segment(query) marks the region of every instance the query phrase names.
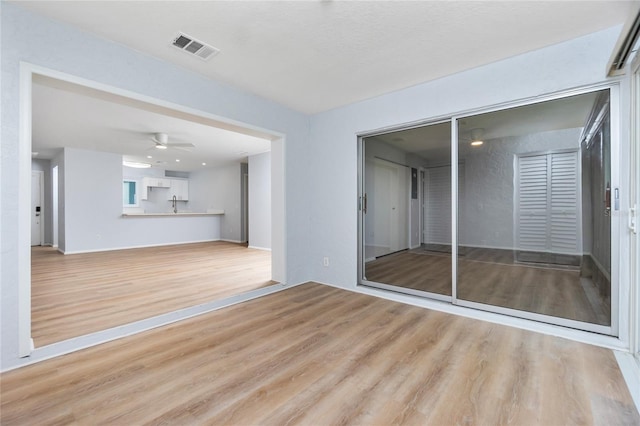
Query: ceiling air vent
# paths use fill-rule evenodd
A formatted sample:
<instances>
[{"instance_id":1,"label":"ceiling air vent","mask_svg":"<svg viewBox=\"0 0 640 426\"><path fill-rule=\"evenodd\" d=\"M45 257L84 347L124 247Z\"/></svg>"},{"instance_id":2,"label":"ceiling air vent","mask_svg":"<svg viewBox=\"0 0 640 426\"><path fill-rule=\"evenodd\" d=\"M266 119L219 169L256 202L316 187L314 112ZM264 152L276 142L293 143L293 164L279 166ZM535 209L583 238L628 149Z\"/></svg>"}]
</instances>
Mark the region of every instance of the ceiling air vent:
<instances>
[{"instance_id":1,"label":"ceiling air vent","mask_svg":"<svg viewBox=\"0 0 640 426\"><path fill-rule=\"evenodd\" d=\"M172 41L172 45L177 48L198 57L203 60L207 60L219 53L221 51L213 47L191 37L183 33L179 33Z\"/></svg>"}]
</instances>

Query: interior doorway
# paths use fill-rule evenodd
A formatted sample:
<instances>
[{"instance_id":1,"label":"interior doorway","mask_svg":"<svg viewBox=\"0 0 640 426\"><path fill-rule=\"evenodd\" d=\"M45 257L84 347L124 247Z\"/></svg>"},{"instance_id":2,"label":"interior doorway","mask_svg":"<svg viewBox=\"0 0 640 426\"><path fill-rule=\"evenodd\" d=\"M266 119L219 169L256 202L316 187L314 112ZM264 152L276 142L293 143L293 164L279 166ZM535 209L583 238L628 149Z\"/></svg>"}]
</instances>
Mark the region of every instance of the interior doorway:
<instances>
[{"instance_id":1,"label":"interior doorway","mask_svg":"<svg viewBox=\"0 0 640 426\"><path fill-rule=\"evenodd\" d=\"M260 198L265 202L264 208L271 212L271 221L263 221L269 229L270 245L263 245L272 249L264 252L269 259L269 275L265 281L268 287L276 283L286 284L284 225L284 163L285 135L236 122L228 122L218 117L166 102L153 99L133 93L27 64L23 64L22 80L25 109L31 114L21 114L21 129L32 129L34 103L32 97L34 80L47 79L57 82L52 87L57 89L75 86L78 92L103 93L110 99L129 99L131 103L139 106L143 104L153 105L151 110L160 113L174 111L177 117L197 117L196 123L210 123L214 126L266 139L270 145L270 153L265 151L252 157L235 147L236 154L243 155L247 160L260 156L265 173L269 173L270 193ZM69 213L70 182L81 185L91 182L91 189L95 191L95 178L79 179L65 167L65 157L60 157L60 162L52 160L50 189L53 225L50 230L52 243L64 251L64 245L69 243L69 228L71 217ZM32 285L31 264L28 260L19 267L20 284L19 313L19 338L20 356L28 356L34 349L31 332L32 328ZM98 334L109 340L134 331L147 329L149 321L161 324L165 321L174 321L184 314L174 312L169 320L160 315L127 325L126 333L121 327L113 327ZM31 239L32 231L24 224L29 216L24 213L32 211L32 200L22 195L20 199L21 223L20 242L26 245ZM236 189L238 201L236 210L226 212L229 216L237 214L237 220L231 226L239 235L232 242L240 243L241 218L239 209L241 184L240 162L238 165ZM23 131L20 136L26 152L31 152L34 145L31 131ZM78 336L79 345L93 344L101 338L95 337ZM233 294L224 293L224 300L231 297L235 300L242 300L247 287L239 293ZM199 300L197 306L217 306L217 300ZM62 343L61 350L67 351L76 344L69 340ZM31 185L31 175L21 179L21 185ZM28 161L21 157L21 177ZM114 188L122 189L122 174ZM97 239L109 237L115 233L98 234ZM46 350L55 352L57 347L55 343ZM122 210L122 195L116 196ZM264 292L248 291L255 296ZM205 241L210 241L211 236L207 235ZM120 211L114 216L119 216L124 212ZM145 153L151 156L155 151ZM121 171L123 166L120 159Z\"/></svg>"}]
</instances>

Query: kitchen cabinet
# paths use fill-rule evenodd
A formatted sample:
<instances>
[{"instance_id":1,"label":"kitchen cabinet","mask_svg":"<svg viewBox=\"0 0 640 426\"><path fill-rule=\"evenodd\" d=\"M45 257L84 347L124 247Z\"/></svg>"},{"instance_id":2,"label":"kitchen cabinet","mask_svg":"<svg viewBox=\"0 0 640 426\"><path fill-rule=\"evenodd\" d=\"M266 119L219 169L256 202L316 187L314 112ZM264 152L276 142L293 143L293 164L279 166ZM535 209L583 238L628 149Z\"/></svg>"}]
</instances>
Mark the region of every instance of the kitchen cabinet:
<instances>
[{"instance_id":1,"label":"kitchen cabinet","mask_svg":"<svg viewBox=\"0 0 640 426\"><path fill-rule=\"evenodd\" d=\"M170 179L170 188L168 192L168 200L172 200L174 195L178 201L188 201L189 197L188 198L189 189L188 191L189 185L189 181L186 179Z\"/></svg>"},{"instance_id":2,"label":"kitchen cabinet","mask_svg":"<svg viewBox=\"0 0 640 426\"><path fill-rule=\"evenodd\" d=\"M150 187L169 188L171 185L171 179L165 178L148 177L144 177L143 180L143 186L146 188Z\"/></svg>"},{"instance_id":3,"label":"kitchen cabinet","mask_svg":"<svg viewBox=\"0 0 640 426\"><path fill-rule=\"evenodd\" d=\"M139 190L141 200L148 200L148 194L149 188L170 188L171 184L171 179L166 178L152 177L142 177L142 187L140 191Z\"/></svg>"}]
</instances>

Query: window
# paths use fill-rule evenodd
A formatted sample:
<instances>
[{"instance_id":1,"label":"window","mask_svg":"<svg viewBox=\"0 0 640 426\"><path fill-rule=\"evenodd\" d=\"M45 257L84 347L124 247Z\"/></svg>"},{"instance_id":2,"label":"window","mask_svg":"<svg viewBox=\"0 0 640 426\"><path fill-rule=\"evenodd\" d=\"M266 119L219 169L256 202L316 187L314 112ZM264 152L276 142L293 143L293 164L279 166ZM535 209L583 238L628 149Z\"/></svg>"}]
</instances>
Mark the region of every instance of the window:
<instances>
[{"instance_id":1,"label":"window","mask_svg":"<svg viewBox=\"0 0 640 426\"><path fill-rule=\"evenodd\" d=\"M137 186L137 182L132 180L123 180L123 207L137 207L138 205Z\"/></svg>"}]
</instances>

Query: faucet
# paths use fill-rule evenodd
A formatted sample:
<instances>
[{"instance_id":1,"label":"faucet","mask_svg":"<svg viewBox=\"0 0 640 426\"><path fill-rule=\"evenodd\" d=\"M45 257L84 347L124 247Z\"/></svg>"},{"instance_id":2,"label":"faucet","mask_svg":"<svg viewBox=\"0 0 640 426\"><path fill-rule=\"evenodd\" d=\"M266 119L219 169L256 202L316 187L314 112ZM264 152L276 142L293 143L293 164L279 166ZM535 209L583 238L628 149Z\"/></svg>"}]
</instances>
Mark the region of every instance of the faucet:
<instances>
[{"instance_id":1,"label":"faucet","mask_svg":"<svg viewBox=\"0 0 640 426\"><path fill-rule=\"evenodd\" d=\"M177 200L176 195L173 195L172 199L173 209L174 214L177 214L178 211L177 206Z\"/></svg>"}]
</instances>

